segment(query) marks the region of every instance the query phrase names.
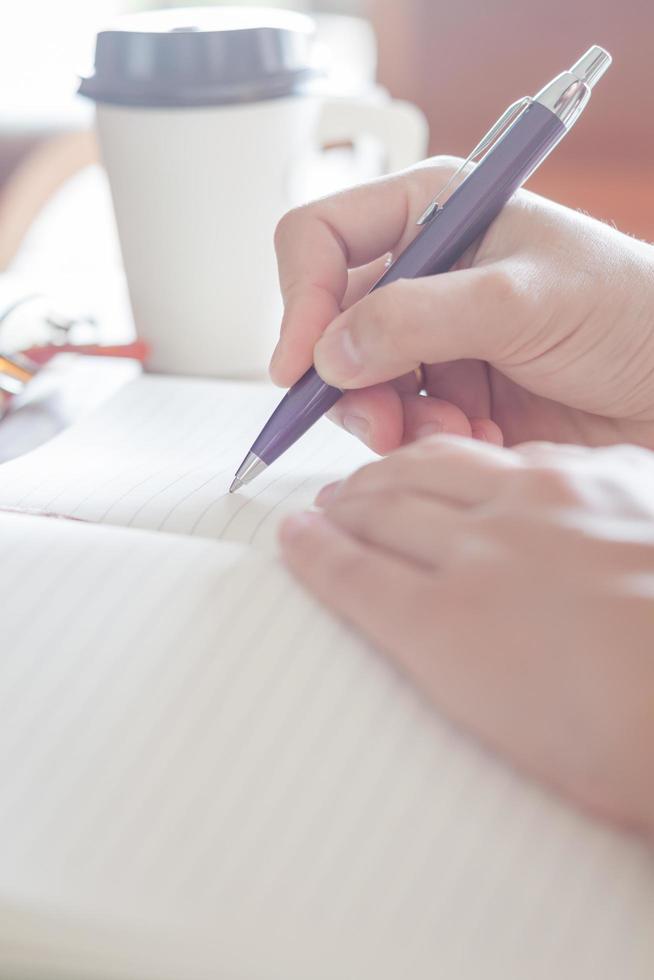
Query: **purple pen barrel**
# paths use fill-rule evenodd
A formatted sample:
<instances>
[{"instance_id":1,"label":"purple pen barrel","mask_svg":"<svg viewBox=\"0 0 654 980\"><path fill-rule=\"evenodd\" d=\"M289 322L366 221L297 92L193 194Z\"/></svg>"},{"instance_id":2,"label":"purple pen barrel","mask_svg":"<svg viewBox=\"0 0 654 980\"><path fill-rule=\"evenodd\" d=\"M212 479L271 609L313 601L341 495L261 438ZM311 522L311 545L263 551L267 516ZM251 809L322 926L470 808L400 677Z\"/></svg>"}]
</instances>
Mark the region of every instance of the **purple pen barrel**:
<instances>
[{"instance_id":1,"label":"purple pen barrel","mask_svg":"<svg viewBox=\"0 0 654 980\"><path fill-rule=\"evenodd\" d=\"M534 101L453 194L444 207L436 210L416 238L395 261L373 288L377 289L396 280L434 275L449 270L465 251L486 229L515 191L565 133L565 125L547 108ZM327 385L312 367L286 394L252 446L251 452L269 466L291 446L340 399L343 391Z\"/></svg>"},{"instance_id":2,"label":"purple pen barrel","mask_svg":"<svg viewBox=\"0 0 654 980\"><path fill-rule=\"evenodd\" d=\"M330 386L324 382L312 367L302 377L286 394L270 418L252 446L251 452L265 463L269 465L288 449L340 399L343 393L340 389Z\"/></svg>"}]
</instances>

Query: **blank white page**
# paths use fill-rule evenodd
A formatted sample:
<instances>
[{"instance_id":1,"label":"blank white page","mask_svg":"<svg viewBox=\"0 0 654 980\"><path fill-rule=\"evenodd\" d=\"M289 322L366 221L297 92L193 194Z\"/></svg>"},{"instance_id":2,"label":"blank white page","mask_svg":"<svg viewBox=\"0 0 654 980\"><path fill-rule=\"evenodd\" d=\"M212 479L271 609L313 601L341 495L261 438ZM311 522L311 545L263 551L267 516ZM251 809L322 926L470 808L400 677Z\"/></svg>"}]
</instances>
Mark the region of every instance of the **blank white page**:
<instances>
[{"instance_id":1,"label":"blank white page","mask_svg":"<svg viewBox=\"0 0 654 980\"><path fill-rule=\"evenodd\" d=\"M268 385L145 376L126 386L99 410L41 448L0 468L0 507L51 512L83 520L252 543L264 549L273 547L276 526L283 514L311 504L321 486L374 458L373 454L327 420L321 420L300 442L248 487L231 496L227 492L235 471L282 393Z\"/></svg>"},{"instance_id":2,"label":"blank white page","mask_svg":"<svg viewBox=\"0 0 654 980\"><path fill-rule=\"evenodd\" d=\"M235 978L242 980L433 980L438 977L466 980L650 980L654 973L654 861L645 847L588 820L521 779L448 727L383 660L318 608L291 583L274 559L237 546L31 517L0 515L2 623L0 654L0 975L33 980L135 980Z\"/></svg>"}]
</instances>

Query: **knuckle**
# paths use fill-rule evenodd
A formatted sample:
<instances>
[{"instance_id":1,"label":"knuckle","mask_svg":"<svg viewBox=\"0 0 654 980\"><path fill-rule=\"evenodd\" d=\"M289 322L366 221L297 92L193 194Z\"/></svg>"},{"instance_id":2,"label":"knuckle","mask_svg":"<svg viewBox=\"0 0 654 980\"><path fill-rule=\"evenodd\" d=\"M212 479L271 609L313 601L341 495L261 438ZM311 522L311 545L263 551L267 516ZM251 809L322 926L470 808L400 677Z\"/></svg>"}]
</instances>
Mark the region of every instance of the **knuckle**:
<instances>
[{"instance_id":1,"label":"knuckle","mask_svg":"<svg viewBox=\"0 0 654 980\"><path fill-rule=\"evenodd\" d=\"M400 460L404 470L416 474L429 472L435 467L445 466L452 456L447 445L443 443L443 434L432 434L409 443L398 451L397 456L400 456Z\"/></svg>"},{"instance_id":2,"label":"knuckle","mask_svg":"<svg viewBox=\"0 0 654 980\"><path fill-rule=\"evenodd\" d=\"M633 468L647 468L651 469L654 461L651 450L635 444L617 444L617 445L602 447L601 449L591 450L604 463L609 467L613 467L615 464L624 463Z\"/></svg>"},{"instance_id":3,"label":"knuckle","mask_svg":"<svg viewBox=\"0 0 654 980\"><path fill-rule=\"evenodd\" d=\"M448 458L447 447L442 444L443 434L439 433L433 433L419 438L407 445L402 451L406 453L407 460L418 466L423 466L432 462L439 462Z\"/></svg>"},{"instance_id":4,"label":"knuckle","mask_svg":"<svg viewBox=\"0 0 654 980\"><path fill-rule=\"evenodd\" d=\"M485 269L485 273L481 278L479 287L485 302L491 302L496 309L512 309L517 303L520 296L520 291L516 277L508 268L498 264Z\"/></svg>"},{"instance_id":5,"label":"knuckle","mask_svg":"<svg viewBox=\"0 0 654 980\"><path fill-rule=\"evenodd\" d=\"M344 496L350 494L358 494L363 492L373 484L379 473L379 469L382 465L390 461L390 458L380 461L376 461L368 464L355 471L345 482L340 496Z\"/></svg>"},{"instance_id":6,"label":"knuckle","mask_svg":"<svg viewBox=\"0 0 654 980\"><path fill-rule=\"evenodd\" d=\"M417 220L418 216L424 211L427 201L434 198L441 190L449 179L462 163L462 159L454 156L437 155L420 162L401 174L391 178L405 182L411 218Z\"/></svg>"},{"instance_id":7,"label":"knuckle","mask_svg":"<svg viewBox=\"0 0 654 980\"><path fill-rule=\"evenodd\" d=\"M443 176L448 177L459 169L463 162L463 158L454 155L442 154L438 154L431 157L425 164L438 172L439 176Z\"/></svg>"},{"instance_id":8,"label":"knuckle","mask_svg":"<svg viewBox=\"0 0 654 980\"><path fill-rule=\"evenodd\" d=\"M507 550L509 542L514 534L520 541L524 536L524 516L507 509L498 509L494 507L484 507L466 514L464 520L464 533L461 541L462 553L472 564L485 565L490 561L494 561ZM520 534L515 533L520 528Z\"/></svg>"},{"instance_id":9,"label":"knuckle","mask_svg":"<svg viewBox=\"0 0 654 980\"><path fill-rule=\"evenodd\" d=\"M405 470L403 450L399 450L387 456L366 465L350 476L345 482L342 491L338 496L338 500L350 497L357 497L381 492L387 489L398 488Z\"/></svg>"},{"instance_id":10,"label":"knuckle","mask_svg":"<svg viewBox=\"0 0 654 980\"><path fill-rule=\"evenodd\" d=\"M407 316L408 301L411 284L403 279L391 284L372 296L376 296L373 327L375 331L375 340L384 352L385 357L395 363L406 364L416 345L419 324L416 317Z\"/></svg>"},{"instance_id":11,"label":"knuckle","mask_svg":"<svg viewBox=\"0 0 654 980\"><path fill-rule=\"evenodd\" d=\"M306 208L302 207L298 207L292 209L284 214L278 222L274 232L274 246L277 251L283 248L286 242L296 233L298 225L303 222L305 214Z\"/></svg>"},{"instance_id":12,"label":"knuckle","mask_svg":"<svg viewBox=\"0 0 654 980\"><path fill-rule=\"evenodd\" d=\"M355 549L339 552L334 554L327 570L329 584L344 593L348 594L354 585L360 582L366 571L366 565L363 556Z\"/></svg>"},{"instance_id":13,"label":"knuckle","mask_svg":"<svg viewBox=\"0 0 654 980\"><path fill-rule=\"evenodd\" d=\"M527 499L533 499L546 502L547 504L564 506L578 503L579 499L576 482L571 474L553 463L543 462L531 464L522 470L517 480L517 488L520 495L526 495Z\"/></svg>"},{"instance_id":14,"label":"knuckle","mask_svg":"<svg viewBox=\"0 0 654 980\"><path fill-rule=\"evenodd\" d=\"M535 440L522 444L516 448L516 452L521 456L536 460L548 458L557 453L558 449L556 444L543 440L539 441Z\"/></svg>"},{"instance_id":15,"label":"knuckle","mask_svg":"<svg viewBox=\"0 0 654 980\"><path fill-rule=\"evenodd\" d=\"M493 330L482 331L477 339L480 355L489 359L508 354L515 347L516 337L521 338L522 334L518 328L531 316L528 299L516 273L504 265L497 264L490 266L477 266L474 283L476 292L474 299L480 310L484 310L488 319L493 325Z\"/></svg>"},{"instance_id":16,"label":"knuckle","mask_svg":"<svg viewBox=\"0 0 654 980\"><path fill-rule=\"evenodd\" d=\"M374 536L379 527L387 523L397 511L401 494L393 489L383 489L369 494L338 501L334 503L332 516L338 521L367 539Z\"/></svg>"},{"instance_id":17,"label":"knuckle","mask_svg":"<svg viewBox=\"0 0 654 980\"><path fill-rule=\"evenodd\" d=\"M432 436L424 441L425 448L432 454L437 453L443 457L460 459L461 458L469 458L474 456L475 449L474 445L469 438L446 433L443 433Z\"/></svg>"},{"instance_id":18,"label":"knuckle","mask_svg":"<svg viewBox=\"0 0 654 980\"><path fill-rule=\"evenodd\" d=\"M423 438L409 445L401 451L417 462L422 462L432 460L438 460L440 464L456 463L471 464L475 458L475 447L471 440L465 437L441 433L437 433Z\"/></svg>"},{"instance_id":19,"label":"knuckle","mask_svg":"<svg viewBox=\"0 0 654 980\"><path fill-rule=\"evenodd\" d=\"M370 487L378 489L391 488L397 488L401 485L403 475L405 471L405 458L403 455L403 449L396 451L372 465L377 468L371 474Z\"/></svg>"}]
</instances>

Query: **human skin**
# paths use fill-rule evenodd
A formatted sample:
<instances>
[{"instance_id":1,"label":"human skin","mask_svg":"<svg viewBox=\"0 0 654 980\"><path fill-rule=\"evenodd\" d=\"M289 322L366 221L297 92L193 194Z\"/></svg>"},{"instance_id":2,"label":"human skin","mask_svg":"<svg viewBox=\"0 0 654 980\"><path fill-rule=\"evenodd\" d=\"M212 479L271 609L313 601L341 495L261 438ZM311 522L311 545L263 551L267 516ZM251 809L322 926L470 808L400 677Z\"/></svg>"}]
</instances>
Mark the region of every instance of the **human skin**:
<instances>
[{"instance_id":1,"label":"human skin","mask_svg":"<svg viewBox=\"0 0 654 980\"><path fill-rule=\"evenodd\" d=\"M348 390L331 415L379 452L392 454L320 495L321 512L294 516L282 526L282 552L291 570L323 602L369 637L416 680L441 710L521 767L594 812L654 836L654 454L654 349L654 249L599 223L523 191L514 197L483 237L448 275L390 285L366 297L389 252L399 252L416 233L415 219L446 177L452 161L437 162L300 209L281 221L276 240L285 310L281 339L270 369L278 384L292 384L313 361L326 381ZM424 364L427 396L418 395L412 371Z\"/></svg>"}]
</instances>

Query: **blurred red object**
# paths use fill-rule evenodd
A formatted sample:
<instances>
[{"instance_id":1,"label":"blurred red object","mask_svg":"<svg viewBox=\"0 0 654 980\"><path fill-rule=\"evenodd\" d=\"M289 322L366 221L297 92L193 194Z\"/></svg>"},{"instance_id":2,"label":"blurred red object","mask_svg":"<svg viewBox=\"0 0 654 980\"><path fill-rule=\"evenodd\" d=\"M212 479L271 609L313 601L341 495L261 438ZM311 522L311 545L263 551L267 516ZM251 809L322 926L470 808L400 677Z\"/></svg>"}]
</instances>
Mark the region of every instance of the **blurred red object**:
<instances>
[{"instance_id":1,"label":"blurred red object","mask_svg":"<svg viewBox=\"0 0 654 980\"><path fill-rule=\"evenodd\" d=\"M57 355L69 353L94 357L104 357L129 359L144 363L149 353L149 347L142 341L138 340L127 344L115 345L81 344L62 343L31 347L11 355L0 355L0 420L9 410L14 396L22 393L31 380L44 366Z\"/></svg>"},{"instance_id":2,"label":"blurred red object","mask_svg":"<svg viewBox=\"0 0 654 980\"><path fill-rule=\"evenodd\" d=\"M145 342L137 340L130 343L121 345L67 344L51 344L43 346L28 348L21 353L37 365L41 366L45 364L55 356L62 353L75 353L90 356L122 357L137 360L143 364L149 353L149 348Z\"/></svg>"}]
</instances>

